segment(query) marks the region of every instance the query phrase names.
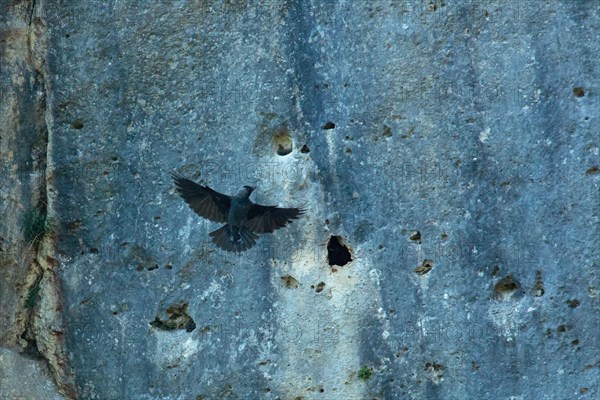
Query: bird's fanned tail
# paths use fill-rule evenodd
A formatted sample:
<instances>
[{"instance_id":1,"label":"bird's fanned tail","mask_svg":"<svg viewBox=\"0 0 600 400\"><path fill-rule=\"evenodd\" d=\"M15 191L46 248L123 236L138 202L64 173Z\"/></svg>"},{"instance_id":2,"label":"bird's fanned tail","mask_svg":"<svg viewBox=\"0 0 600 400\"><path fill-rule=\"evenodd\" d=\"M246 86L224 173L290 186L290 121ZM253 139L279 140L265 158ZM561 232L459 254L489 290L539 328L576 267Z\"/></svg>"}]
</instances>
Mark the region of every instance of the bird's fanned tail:
<instances>
[{"instance_id":1,"label":"bird's fanned tail","mask_svg":"<svg viewBox=\"0 0 600 400\"><path fill-rule=\"evenodd\" d=\"M217 246L224 250L231 252L239 252L244 251L252 247L256 244L256 240L258 236L247 228L242 226L237 232L232 232L228 224L227 224L208 234L213 238L212 240Z\"/></svg>"}]
</instances>

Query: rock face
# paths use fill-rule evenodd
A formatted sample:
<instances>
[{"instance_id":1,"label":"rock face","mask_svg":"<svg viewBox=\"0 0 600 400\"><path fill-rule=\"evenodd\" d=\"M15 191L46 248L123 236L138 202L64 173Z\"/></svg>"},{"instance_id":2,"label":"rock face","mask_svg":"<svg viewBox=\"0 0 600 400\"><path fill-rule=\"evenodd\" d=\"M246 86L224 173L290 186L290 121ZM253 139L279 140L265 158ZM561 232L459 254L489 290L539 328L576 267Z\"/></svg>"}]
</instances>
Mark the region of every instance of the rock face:
<instances>
[{"instance_id":1,"label":"rock face","mask_svg":"<svg viewBox=\"0 0 600 400\"><path fill-rule=\"evenodd\" d=\"M8 349L2 348L0 351L0 395L2 399L13 399L17 400L26 399L35 399L61 400L65 398L59 393L48 372L44 365L29 358L23 357L16 352Z\"/></svg>"},{"instance_id":2,"label":"rock face","mask_svg":"<svg viewBox=\"0 0 600 400\"><path fill-rule=\"evenodd\" d=\"M600 277L600 5L596 2L345 1L107 2L2 1L0 19L0 398L57 398L56 390L69 399L543 399L596 398L600 390ZM241 185L255 185L254 202L306 207L307 214L284 230L262 237L256 247L240 255L221 252L210 243L208 233L218 225L197 218L176 194L168 174L174 170L225 193L235 193ZM13 374L19 364L27 374ZM25 380L28 392L17 390Z\"/></svg>"}]
</instances>

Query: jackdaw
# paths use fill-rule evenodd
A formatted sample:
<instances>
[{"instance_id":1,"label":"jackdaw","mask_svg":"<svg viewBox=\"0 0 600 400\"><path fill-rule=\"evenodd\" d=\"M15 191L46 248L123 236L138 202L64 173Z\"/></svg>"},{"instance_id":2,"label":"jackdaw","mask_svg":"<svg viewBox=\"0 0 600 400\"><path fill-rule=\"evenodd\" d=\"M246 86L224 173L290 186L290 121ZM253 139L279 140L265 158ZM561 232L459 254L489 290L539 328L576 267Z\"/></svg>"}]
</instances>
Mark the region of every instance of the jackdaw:
<instances>
[{"instance_id":1,"label":"jackdaw","mask_svg":"<svg viewBox=\"0 0 600 400\"><path fill-rule=\"evenodd\" d=\"M280 208L276 206L266 206L253 203L249 198L255 187L243 186L235 196L229 196L218 192L207 186L200 185L173 172L172 177L175 183L177 191L195 213L202 217L215 222L227 224L209 234L213 242L222 249L231 252L242 252L254 246L259 234L272 232L282 227L296 219L306 211L301 208Z\"/></svg>"}]
</instances>

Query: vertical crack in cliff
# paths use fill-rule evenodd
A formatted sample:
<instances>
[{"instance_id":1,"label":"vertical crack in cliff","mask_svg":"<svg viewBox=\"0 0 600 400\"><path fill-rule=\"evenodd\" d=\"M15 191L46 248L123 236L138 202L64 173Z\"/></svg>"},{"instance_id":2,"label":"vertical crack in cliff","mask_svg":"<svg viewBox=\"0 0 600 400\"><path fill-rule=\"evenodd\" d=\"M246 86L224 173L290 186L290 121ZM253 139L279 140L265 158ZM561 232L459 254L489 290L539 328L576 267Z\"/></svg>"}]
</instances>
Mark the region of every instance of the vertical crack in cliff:
<instances>
[{"instance_id":1,"label":"vertical crack in cliff","mask_svg":"<svg viewBox=\"0 0 600 400\"><path fill-rule=\"evenodd\" d=\"M25 329L21 336L24 341L24 354L45 360L61 393L71 400L76 398L73 374L70 368L64 342L60 282L57 271L58 265L53 227L54 216L50 192L54 193L51 168L50 145L51 134L48 97L50 90L46 76L47 33L44 12L44 0L31 0L28 27L28 48L27 61L31 70L34 88L33 93L35 138L31 145L32 169L32 202L36 216L41 216L43 228L29 244L28 252L32 253L28 267L29 272L27 293L25 299L25 307L27 312Z\"/></svg>"},{"instance_id":2,"label":"vertical crack in cliff","mask_svg":"<svg viewBox=\"0 0 600 400\"><path fill-rule=\"evenodd\" d=\"M23 219L25 244L24 249L23 261L27 266L27 273L23 294L25 310L23 330L20 337L24 355L34 358L44 359L43 355L39 352L33 326L43 273L38 261L38 250L43 237L40 227L44 225L47 213L45 183L45 173L47 138L44 119L45 103L45 93L43 89L43 80L34 55L35 45L34 41L37 31L34 26L35 0L29 6L27 19L28 25L26 33L27 53L23 55L28 68L23 72L32 75L32 106L30 118L33 122L33 133L30 144L31 150L31 192L33 209L28 211Z\"/></svg>"}]
</instances>

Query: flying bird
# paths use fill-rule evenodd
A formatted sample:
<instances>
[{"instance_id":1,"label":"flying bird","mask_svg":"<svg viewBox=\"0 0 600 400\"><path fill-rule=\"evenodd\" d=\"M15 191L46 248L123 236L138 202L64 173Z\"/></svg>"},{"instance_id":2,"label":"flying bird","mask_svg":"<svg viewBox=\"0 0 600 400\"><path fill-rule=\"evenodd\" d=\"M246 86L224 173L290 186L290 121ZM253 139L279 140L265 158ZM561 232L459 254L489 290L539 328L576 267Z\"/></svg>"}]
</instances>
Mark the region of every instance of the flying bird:
<instances>
[{"instance_id":1,"label":"flying bird","mask_svg":"<svg viewBox=\"0 0 600 400\"><path fill-rule=\"evenodd\" d=\"M214 243L221 249L231 252L242 252L254 246L259 238L258 234L271 233L296 219L306 211L301 208L280 208L276 206L266 206L253 203L249 198L255 188L250 186L243 186L236 195L230 196L220 193L207 186L200 185L176 173L172 173L172 177L176 186L176 190L194 212L200 216L214 222L225 223L221 228L209 233Z\"/></svg>"}]
</instances>

